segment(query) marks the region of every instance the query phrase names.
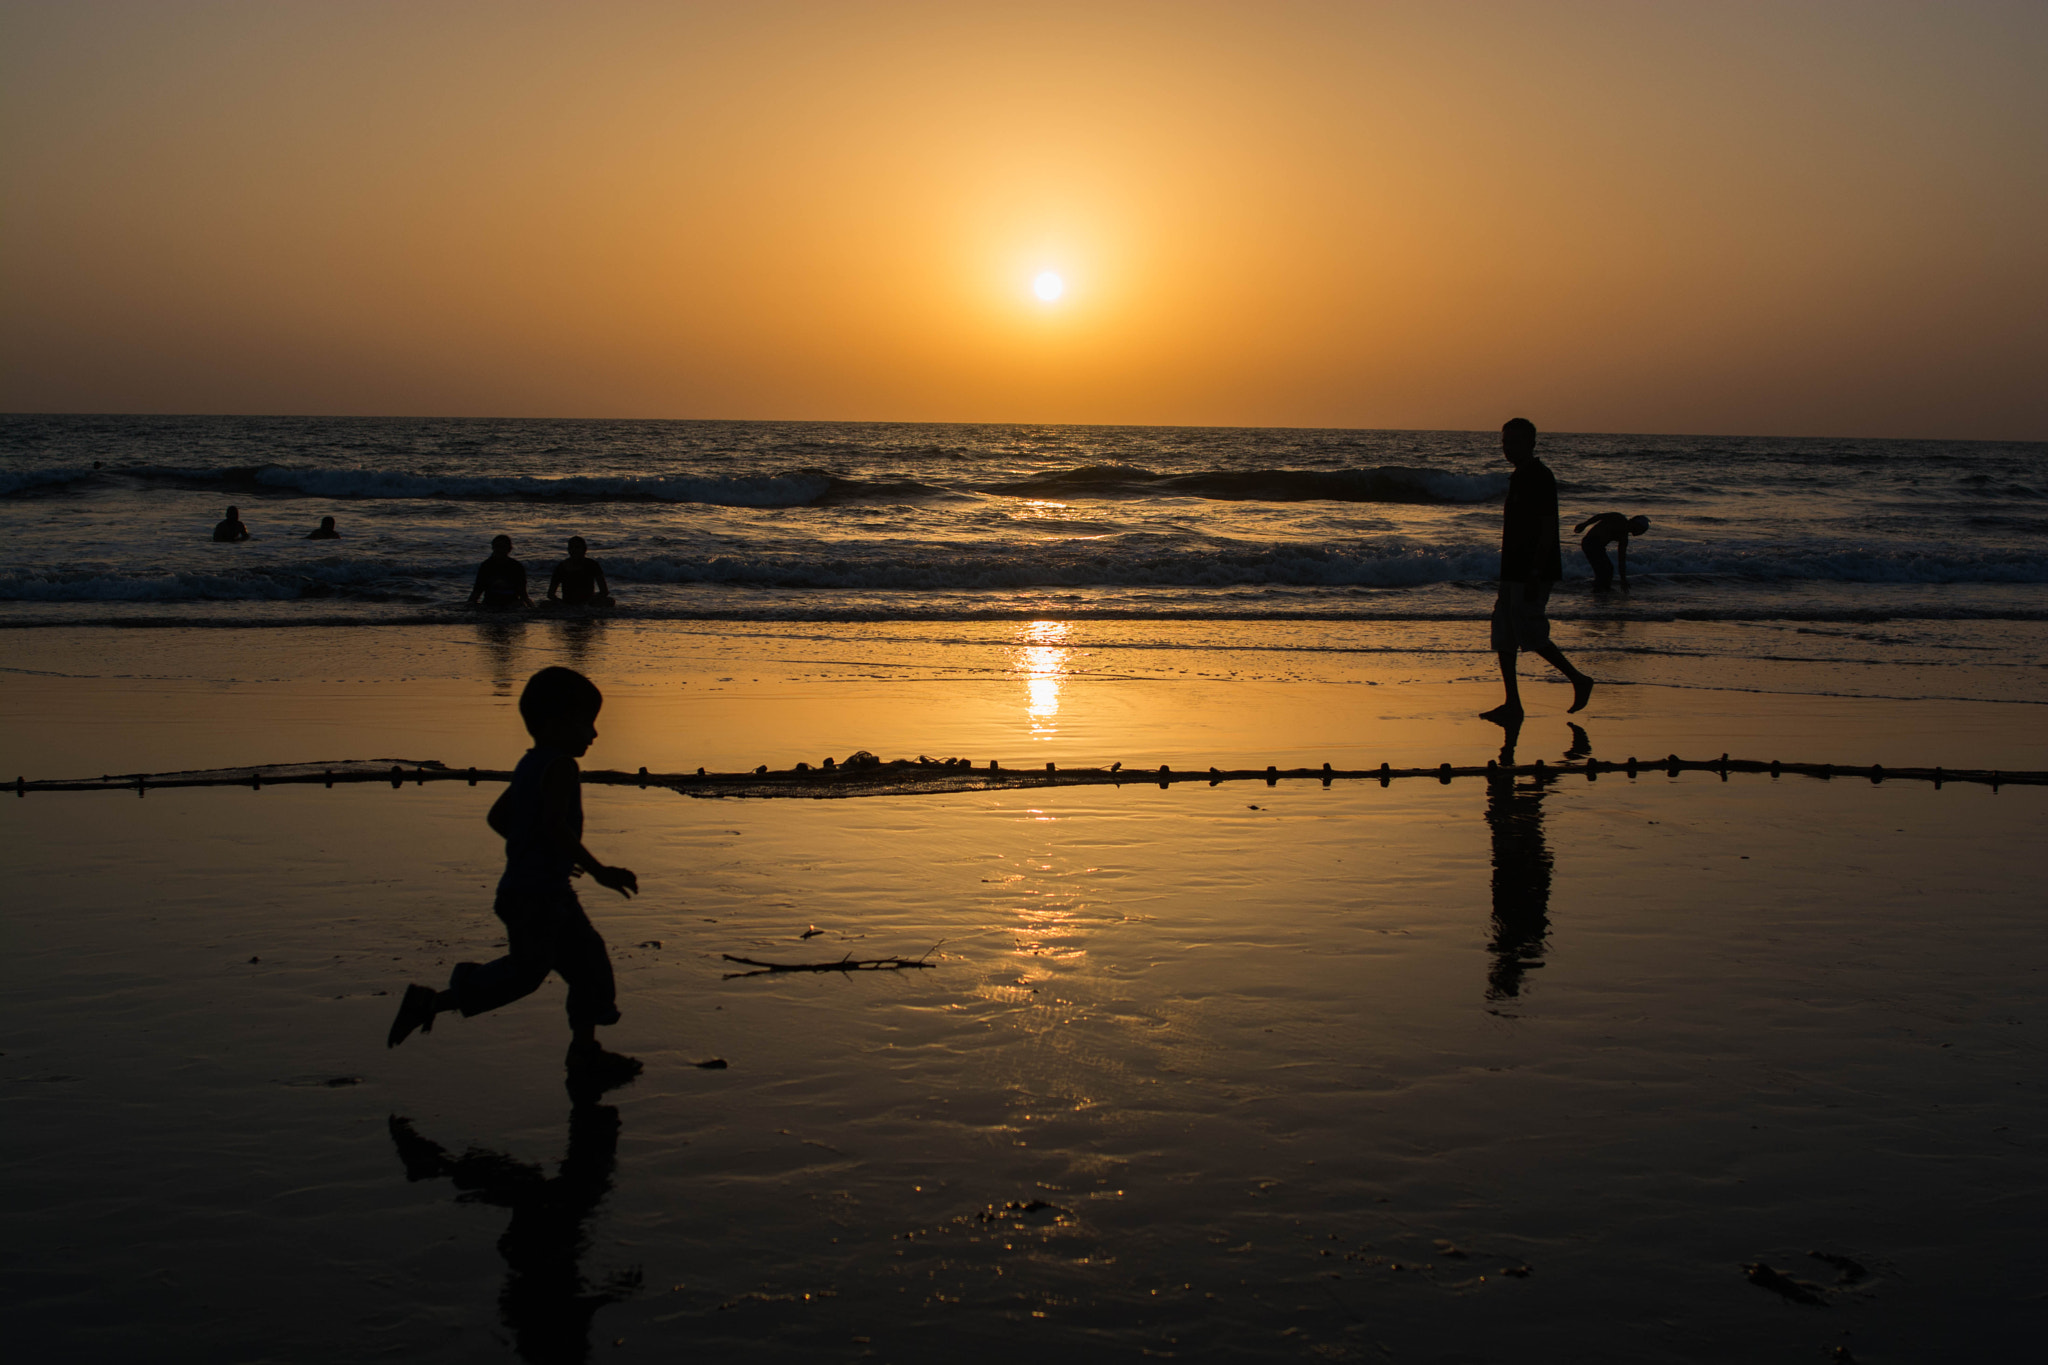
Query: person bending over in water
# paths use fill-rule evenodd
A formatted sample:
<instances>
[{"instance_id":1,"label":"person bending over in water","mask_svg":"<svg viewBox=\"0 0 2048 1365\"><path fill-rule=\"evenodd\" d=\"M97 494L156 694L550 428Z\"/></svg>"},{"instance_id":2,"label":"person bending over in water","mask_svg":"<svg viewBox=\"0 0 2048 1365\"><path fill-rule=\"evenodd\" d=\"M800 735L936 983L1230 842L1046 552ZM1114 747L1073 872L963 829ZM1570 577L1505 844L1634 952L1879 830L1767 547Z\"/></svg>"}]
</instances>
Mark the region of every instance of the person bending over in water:
<instances>
[{"instance_id":1,"label":"person bending over in water","mask_svg":"<svg viewBox=\"0 0 2048 1365\"><path fill-rule=\"evenodd\" d=\"M558 563L553 572L547 595L549 600L559 600L568 605L613 607L615 603L608 590L608 585L601 563L587 556L587 543L579 536L570 538L567 543L568 558Z\"/></svg>"},{"instance_id":2,"label":"person bending over in water","mask_svg":"<svg viewBox=\"0 0 2048 1365\"><path fill-rule=\"evenodd\" d=\"M386 1041L393 1048L416 1031L430 1031L436 1014L454 1009L470 1016L500 1007L535 991L552 970L568 984L567 1011L573 1038L565 1061L572 1075L616 1082L628 1081L642 1069L638 1060L603 1050L594 1028L619 1022L613 971L603 939L589 921L570 883L570 876L587 872L597 884L629 898L639 889L634 872L602 863L583 846L579 758L596 738L594 723L603 702L599 689L579 672L553 665L534 674L521 694L518 710L535 743L515 768L509 787L489 811L488 823L505 841L506 867L497 888L494 912L507 928L508 954L489 963L456 963L445 991L414 983L406 988Z\"/></svg>"},{"instance_id":3,"label":"person bending over in water","mask_svg":"<svg viewBox=\"0 0 2048 1365\"><path fill-rule=\"evenodd\" d=\"M250 540L250 533L240 519L238 507L228 506L226 510L224 519L217 523L212 532L212 540L217 543L234 543Z\"/></svg>"},{"instance_id":4,"label":"person bending over in water","mask_svg":"<svg viewBox=\"0 0 2048 1365\"><path fill-rule=\"evenodd\" d=\"M479 568L468 603L471 607L479 605L488 610L503 610L518 606L533 606L527 591L526 573L523 564L511 557L512 542L509 536L500 534L492 539L492 554Z\"/></svg>"},{"instance_id":5,"label":"person bending over in water","mask_svg":"<svg viewBox=\"0 0 2048 1365\"><path fill-rule=\"evenodd\" d=\"M1516 670L1519 650L1531 649L1557 668L1573 684L1574 698L1570 714L1586 708L1594 685L1551 642L1546 610L1553 583L1562 578L1556 483L1551 471L1535 456L1536 428L1526 419L1516 417L1502 427L1503 454L1514 467L1504 507L1498 594L1491 621L1491 644L1498 657L1506 693L1504 703L1481 717L1505 725L1519 723L1523 715Z\"/></svg>"},{"instance_id":6,"label":"person bending over in water","mask_svg":"<svg viewBox=\"0 0 2048 1365\"><path fill-rule=\"evenodd\" d=\"M332 540L341 538L335 527L335 518L331 516L324 516L317 528L305 537L310 540Z\"/></svg>"},{"instance_id":7,"label":"person bending over in water","mask_svg":"<svg viewBox=\"0 0 2048 1365\"><path fill-rule=\"evenodd\" d=\"M1615 512L1607 512L1590 518L1574 527L1574 534L1586 533L1580 543L1587 560L1594 572L1596 589L1607 589L1615 579L1615 567L1609 560L1604 547L1610 543L1615 544L1619 561L1621 586L1627 587L1627 552L1630 537L1646 533L1650 526L1649 518L1639 515L1628 519Z\"/></svg>"}]
</instances>

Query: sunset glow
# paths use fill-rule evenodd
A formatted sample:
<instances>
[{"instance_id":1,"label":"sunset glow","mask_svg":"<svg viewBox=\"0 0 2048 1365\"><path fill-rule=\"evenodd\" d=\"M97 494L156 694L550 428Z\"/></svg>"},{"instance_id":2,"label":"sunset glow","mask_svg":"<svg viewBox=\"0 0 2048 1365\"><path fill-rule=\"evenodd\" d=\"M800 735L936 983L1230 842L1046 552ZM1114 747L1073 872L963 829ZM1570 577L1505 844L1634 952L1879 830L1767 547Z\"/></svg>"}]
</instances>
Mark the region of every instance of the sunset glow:
<instances>
[{"instance_id":1,"label":"sunset glow","mask_svg":"<svg viewBox=\"0 0 2048 1365\"><path fill-rule=\"evenodd\" d=\"M2038 374L2048 283L2036 226L2048 212L2033 131L2047 124L2048 11L2036 5L1458 7L1189 4L1166 26L1147 5L1060 5L1014 12L895 2L850 26L832 4L419 7L112 4L11 8L0 36L10 248L0 256L0 403L14 410L613 415L1476 428L1527 408L1555 429L2035 436L2048 421ZM1059 64L1041 59L1048 26L1063 34Z\"/></svg>"}]
</instances>

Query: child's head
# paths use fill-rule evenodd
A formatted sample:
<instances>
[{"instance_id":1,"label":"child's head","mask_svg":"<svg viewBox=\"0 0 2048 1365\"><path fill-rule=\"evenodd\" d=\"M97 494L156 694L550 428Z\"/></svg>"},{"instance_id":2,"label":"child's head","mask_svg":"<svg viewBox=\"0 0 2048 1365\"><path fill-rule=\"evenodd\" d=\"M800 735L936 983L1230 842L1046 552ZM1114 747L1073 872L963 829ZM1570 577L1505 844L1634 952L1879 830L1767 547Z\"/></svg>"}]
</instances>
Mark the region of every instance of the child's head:
<instances>
[{"instance_id":1,"label":"child's head","mask_svg":"<svg viewBox=\"0 0 2048 1365\"><path fill-rule=\"evenodd\" d=\"M1627 524L1631 534L1638 535L1644 534L1650 528L1650 520L1645 516L1638 515L1629 519Z\"/></svg>"},{"instance_id":2,"label":"child's head","mask_svg":"<svg viewBox=\"0 0 2048 1365\"><path fill-rule=\"evenodd\" d=\"M235 506L228 506L225 510L225 519L231 521L239 520L239 509Z\"/></svg>"},{"instance_id":3,"label":"child's head","mask_svg":"<svg viewBox=\"0 0 2048 1365\"><path fill-rule=\"evenodd\" d=\"M567 750L574 756L582 756L596 736L594 723L603 702L602 693L588 678L573 670L556 665L538 670L527 683L519 699L520 714L531 735L538 742Z\"/></svg>"},{"instance_id":4,"label":"child's head","mask_svg":"<svg viewBox=\"0 0 2048 1365\"><path fill-rule=\"evenodd\" d=\"M587 549L586 540L580 536L570 537L567 543L568 554L573 558L581 558L585 556Z\"/></svg>"},{"instance_id":5,"label":"child's head","mask_svg":"<svg viewBox=\"0 0 2048 1365\"><path fill-rule=\"evenodd\" d=\"M509 555L512 548L512 539L507 535L501 534L494 537L491 542L491 547L494 553Z\"/></svg>"},{"instance_id":6,"label":"child's head","mask_svg":"<svg viewBox=\"0 0 2048 1365\"><path fill-rule=\"evenodd\" d=\"M1536 427L1527 419L1518 417L1510 420L1504 424L1501 430L1503 450L1509 460L1519 463L1523 459L1533 456L1537 433Z\"/></svg>"},{"instance_id":7,"label":"child's head","mask_svg":"<svg viewBox=\"0 0 2048 1365\"><path fill-rule=\"evenodd\" d=\"M331 516L323 516L319 524L321 530L334 530L335 518Z\"/></svg>"}]
</instances>

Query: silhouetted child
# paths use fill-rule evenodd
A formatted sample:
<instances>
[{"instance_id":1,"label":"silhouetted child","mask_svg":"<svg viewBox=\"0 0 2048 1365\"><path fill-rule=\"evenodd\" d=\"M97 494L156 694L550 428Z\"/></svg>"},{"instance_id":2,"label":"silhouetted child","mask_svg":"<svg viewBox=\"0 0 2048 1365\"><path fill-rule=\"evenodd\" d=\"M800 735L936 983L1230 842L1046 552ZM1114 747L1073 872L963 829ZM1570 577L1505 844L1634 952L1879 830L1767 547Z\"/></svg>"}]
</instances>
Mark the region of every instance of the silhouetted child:
<instances>
[{"instance_id":1,"label":"silhouetted child","mask_svg":"<svg viewBox=\"0 0 2048 1365\"><path fill-rule=\"evenodd\" d=\"M587 543L579 536L570 538L567 543L568 558L558 563L554 570L547 594L548 600L559 600L571 606L594 605L608 607L615 606L601 564L587 556Z\"/></svg>"},{"instance_id":2,"label":"silhouetted child","mask_svg":"<svg viewBox=\"0 0 2048 1365\"><path fill-rule=\"evenodd\" d=\"M310 540L332 540L340 538L338 531L335 527L335 518L331 516L324 516L321 520L319 526L305 537Z\"/></svg>"},{"instance_id":3,"label":"silhouetted child","mask_svg":"<svg viewBox=\"0 0 2048 1365\"><path fill-rule=\"evenodd\" d=\"M217 543L233 543L245 541L251 538L246 526L240 521L238 508L230 505L226 510L224 519L217 523L212 533L212 540Z\"/></svg>"},{"instance_id":4,"label":"silhouetted child","mask_svg":"<svg viewBox=\"0 0 2048 1365\"><path fill-rule=\"evenodd\" d=\"M1646 533L1650 526L1649 518L1642 516L1627 518L1616 512L1608 512L1590 518L1574 527L1574 534L1586 533L1581 541L1581 547L1594 573L1596 590L1610 587L1615 577L1615 569L1605 553L1605 545L1616 544L1620 567L1620 582L1627 587L1627 550L1630 537Z\"/></svg>"},{"instance_id":5,"label":"silhouetted child","mask_svg":"<svg viewBox=\"0 0 2048 1365\"><path fill-rule=\"evenodd\" d=\"M493 1009L534 992L552 970L568 984L567 1011L573 1035L566 1062L571 1071L610 1080L628 1080L640 1070L639 1061L603 1050L595 1038L595 1027L618 1022L613 972L604 941L586 917L569 879L585 871L599 884L629 897L638 890L634 872L602 864L583 845L579 758L596 737L594 723L603 701L599 689L579 672L556 666L537 671L520 695L519 710L535 743L517 765L508 788L489 811L489 825L506 840L506 868L497 888L494 910L507 929L508 954L487 964L457 963L445 991L409 984L387 1038L393 1048L416 1030L430 1030L438 1012L459 1009L466 1017Z\"/></svg>"},{"instance_id":6,"label":"silhouetted child","mask_svg":"<svg viewBox=\"0 0 2048 1365\"><path fill-rule=\"evenodd\" d=\"M519 606L533 606L527 591L524 565L511 557L512 542L509 536L500 534L492 539L492 555L479 567L468 603L471 607L479 605L488 610L503 610Z\"/></svg>"}]
</instances>

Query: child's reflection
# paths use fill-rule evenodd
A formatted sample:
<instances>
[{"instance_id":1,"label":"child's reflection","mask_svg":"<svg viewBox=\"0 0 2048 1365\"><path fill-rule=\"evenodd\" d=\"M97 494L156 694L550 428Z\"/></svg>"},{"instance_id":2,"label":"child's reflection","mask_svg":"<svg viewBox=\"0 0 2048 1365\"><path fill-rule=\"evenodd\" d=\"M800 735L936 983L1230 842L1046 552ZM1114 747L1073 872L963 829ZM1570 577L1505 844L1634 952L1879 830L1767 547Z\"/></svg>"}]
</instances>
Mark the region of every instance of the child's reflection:
<instances>
[{"instance_id":1,"label":"child's reflection","mask_svg":"<svg viewBox=\"0 0 2048 1365\"><path fill-rule=\"evenodd\" d=\"M497 1245L508 1269L498 1303L520 1358L536 1365L574 1365L589 1359L589 1327L598 1309L631 1296L641 1286L640 1270L617 1272L594 1284L582 1275L579 1262L590 1241L584 1224L610 1190L620 1129L617 1109L580 1095L570 1115L567 1151L552 1179L541 1168L486 1149L472 1148L457 1157L417 1133L407 1118L391 1115L388 1125L409 1181L450 1178L463 1199L511 1209L511 1222Z\"/></svg>"}]
</instances>

